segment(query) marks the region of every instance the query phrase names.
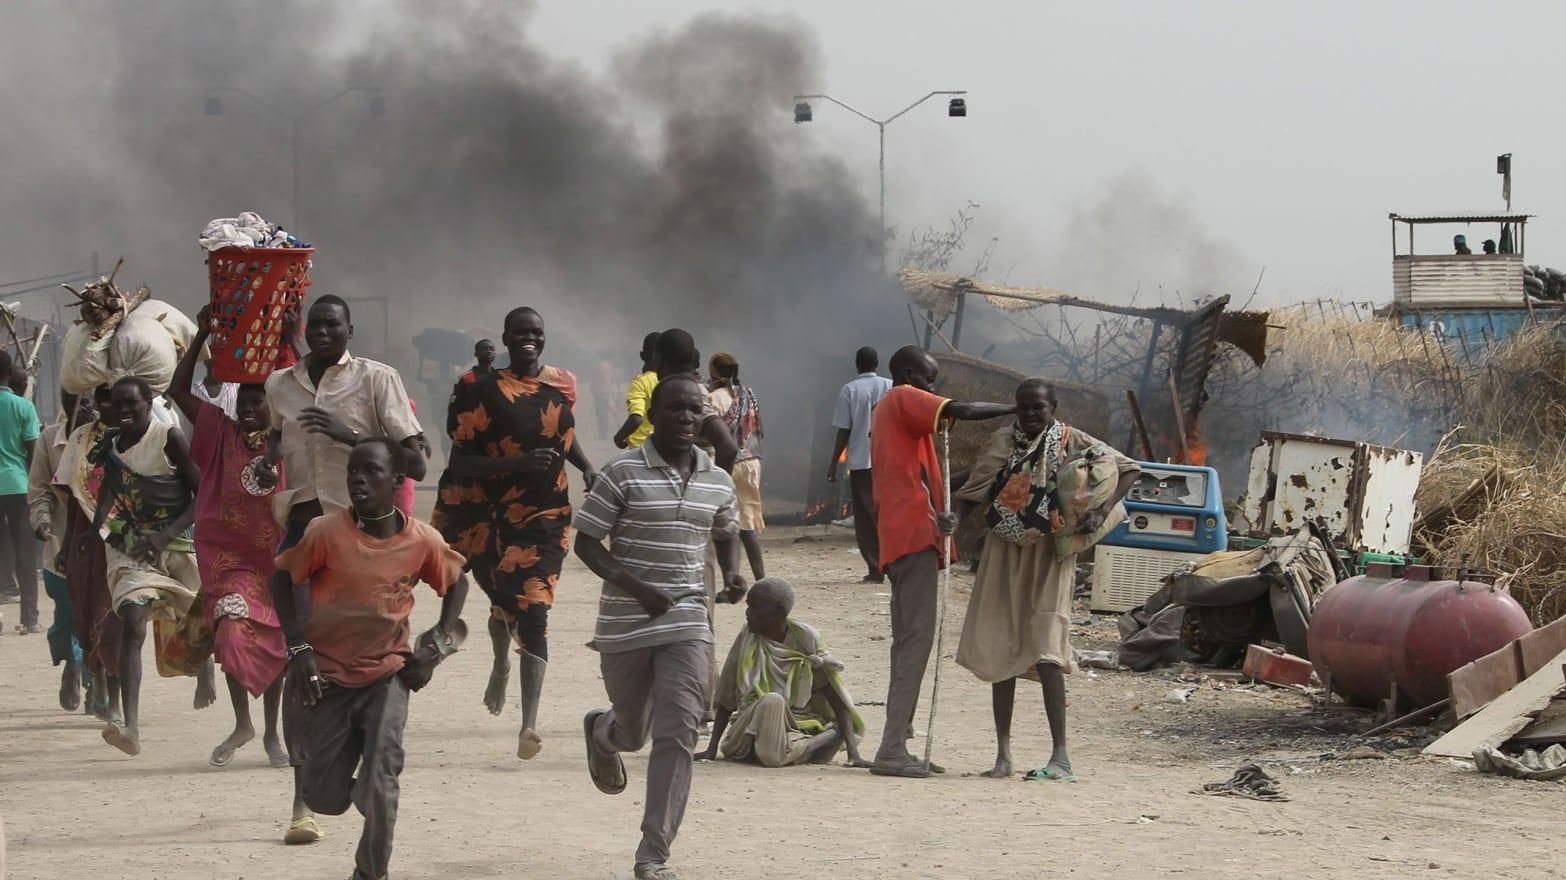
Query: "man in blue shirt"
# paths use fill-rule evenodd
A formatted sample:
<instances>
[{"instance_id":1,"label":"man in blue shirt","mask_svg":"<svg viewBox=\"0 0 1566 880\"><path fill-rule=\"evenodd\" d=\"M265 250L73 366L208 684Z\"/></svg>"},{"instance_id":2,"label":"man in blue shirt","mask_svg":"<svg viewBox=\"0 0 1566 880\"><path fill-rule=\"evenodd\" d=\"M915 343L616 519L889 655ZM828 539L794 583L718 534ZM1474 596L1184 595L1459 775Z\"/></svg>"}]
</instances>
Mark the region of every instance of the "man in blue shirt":
<instances>
[{"instance_id":1,"label":"man in blue shirt","mask_svg":"<svg viewBox=\"0 0 1566 880\"><path fill-rule=\"evenodd\" d=\"M14 567L15 581L20 593L21 619L16 631L20 633L37 633L43 631L38 621L38 590L37 541L31 529L27 499L29 469L36 442L40 435L38 416L32 403L12 390L10 383L15 370L9 353L0 350L0 523L0 542L7 544Z\"/></svg>"},{"instance_id":2,"label":"man in blue shirt","mask_svg":"<svg viewBox=\"0 0 1566 880\"><path fill-rule=\"evenodd\" d=\"M849 472L856 542L867 567L864 583L881 583L884 579L880 565L876 515L874 507L869 434L872 409L892 386L891 380L877 374L878 354L874 348L866 346L857 351L855 361L859 376L842 387L831 424L838 429L835 448L829 465L828 480L835 482L838 478L840 464L846 463Z\"/></svg>"}]
</instances>

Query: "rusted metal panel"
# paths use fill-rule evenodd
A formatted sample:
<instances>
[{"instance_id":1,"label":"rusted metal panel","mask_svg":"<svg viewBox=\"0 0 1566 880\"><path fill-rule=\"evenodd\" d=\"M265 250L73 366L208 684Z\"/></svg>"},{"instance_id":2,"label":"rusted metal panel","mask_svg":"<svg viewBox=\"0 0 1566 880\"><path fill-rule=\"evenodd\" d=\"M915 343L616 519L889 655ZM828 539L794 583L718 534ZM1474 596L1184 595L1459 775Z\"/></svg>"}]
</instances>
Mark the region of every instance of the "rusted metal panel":
<instances>
[{"instance_id":1,"label":"rusted metal panel","mask_svg":"<svg viewBox=\"0 0 1566 880\"><path fill-rule=\"evenodd\" d=\"M1358 499L1358 544L1361 549L1381 553L1402 554L1408 552L1415 517L1414 494L1422 473L1423 455L1416 452L1367 444L1359 447L1360 466L1356 475L1361 482L1356 492Z\"/></svg>"},{"instance_id":2,"label":"rusted metal panel","mask_svg":"<svg viewBox=\"0 0 1566 880\"><path fill-rule=\"evenodd\" d=\"M1394 305L1407 309L1424 308L1517 306L1523 302L1523 258L1520 254L1475 255L1400 255L1393 258Z\"/></svg>"},{"instance_id":3,"label":"rusted metal panel","mask_svg":"<svg viewBox=\"0 0 1566 880\"><path fill-rule=\"evenodd\" d=\"M1217 298L1196 312L1183 329L1173 366L1173 371L1180 397L1180 409L1185 425L1195 426L1205 398L1205 381L1210 370L1217 344L1225 308L1231 299L1226 295Z\"/></svg>"},{"instance_id":4,"label":"rusted metal panel","mask_svg":"<svg viewBox=\"0 0 1566 880\"><path fill-rule=\"evenodd\" d=\"M1419 453L1347 440L1267 432L1253 451L1242 512L1253 533L1264 535L1287 534L1314 520L1322 520L1331 539L1341 547L1387 553L1407 553L1414 519L1414 496L1424 460Z\"/></svg>"}]
</instances>

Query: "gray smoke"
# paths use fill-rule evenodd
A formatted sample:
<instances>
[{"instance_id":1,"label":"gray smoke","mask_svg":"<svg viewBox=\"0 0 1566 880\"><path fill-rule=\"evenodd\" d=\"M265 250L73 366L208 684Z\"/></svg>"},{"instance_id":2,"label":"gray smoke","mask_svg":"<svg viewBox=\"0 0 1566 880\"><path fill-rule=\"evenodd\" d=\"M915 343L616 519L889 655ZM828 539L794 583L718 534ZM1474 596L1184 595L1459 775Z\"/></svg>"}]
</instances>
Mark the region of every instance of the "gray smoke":
<instances>
[{"instance_id":1,"label":"gray smoke","mask_svg":"<svg viewBox=\"0 0 1566 880\"><path fill-rule=\"evenodd\" d=\"M1196 299L1228 294L1235 295L1237 306L1247 298L1257 272L1236 249L1211 230L1184 199L1163 190L1144 173L1132 171L1109 178L1101 193L1074 208L1054 258L1059 276L1047 282L1096 299L1124 303L1140 288L1136 301L1142 305L1176 305L1181 297L1188 304Z\"/></svg>"},{"instance_id":2,"label":"gray smoke","mask_svg":"<svg viewBox=\"0 0 1566 880\"><path fill-rule=\"evenodd\" d=\"M121 282L148 283L158 296L193 310L205 299L205 275L193 238L207 219L254 209L317 244L314 293L389 296L393 354L425 326L493 328L513 304L538 306L550 323L550 360L585 374L604 350L629 374L643 332L675 325L691 329L705 355L724 349L738 355L770 418L775 448L795 442L780 428L816 419L814 361L846 374L852 349L873 338L872 326L905 323L901 302L874 270L875 222L842 164L813 150L790 121L791 94L821 82L814 40L797 20L709 14L619 52L607 77L594 77L529 40L523 4L502 1L218 4L179 1L23 3L8 4L0 62L9 125L0 146L7 233L0 241L7 277L40 275L85 263L90 251L129 258ZM308 116L301 127L299 217L289 202L293 113L350 86L381 89L387 113L371 119L365 94L350 94ZM223 92L221 117L203 113L208 89L240 88L283 109L281 119L241 95ZM362 308L354 314L362 338L378 320ZM379 332L358 342L360 350L379 350Z\"/></svg>"}]
</instances>

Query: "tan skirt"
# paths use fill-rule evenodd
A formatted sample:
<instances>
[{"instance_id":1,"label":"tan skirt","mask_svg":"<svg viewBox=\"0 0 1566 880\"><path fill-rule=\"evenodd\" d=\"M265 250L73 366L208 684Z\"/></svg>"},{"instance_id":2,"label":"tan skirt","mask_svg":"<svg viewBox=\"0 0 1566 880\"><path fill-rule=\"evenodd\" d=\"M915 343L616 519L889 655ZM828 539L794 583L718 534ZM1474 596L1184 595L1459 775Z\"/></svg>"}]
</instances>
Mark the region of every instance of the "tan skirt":
<instances>
[{"instance_id":1,"label":"tan skirt","mask_svg":"<svg viewBox=\"0 0 1566 880\"><path fill-rule=\"evenodd\" d=\"M956 657L957 662L988 684L1019 677L1037 679L1036 666L1042 662L1060 667L1069 673L1073 668L1070 640L1070 616L1076 556L1055 557L1051 540L1043 540L1025 548L990 534L984 545Z\"/></svg>"},{"instance_id":2,"label":"tan skirt","mask_svg":"<svg viewBox=\"0 0 1566 880\"><path fill-rule=\"evenodd\" d=\"M758 459L749 459L736 463L732 474L736 497L737 516L740 529L744 531L760 531L765 529L760 489L762 460Z\"/></svg>"}]
</instances>

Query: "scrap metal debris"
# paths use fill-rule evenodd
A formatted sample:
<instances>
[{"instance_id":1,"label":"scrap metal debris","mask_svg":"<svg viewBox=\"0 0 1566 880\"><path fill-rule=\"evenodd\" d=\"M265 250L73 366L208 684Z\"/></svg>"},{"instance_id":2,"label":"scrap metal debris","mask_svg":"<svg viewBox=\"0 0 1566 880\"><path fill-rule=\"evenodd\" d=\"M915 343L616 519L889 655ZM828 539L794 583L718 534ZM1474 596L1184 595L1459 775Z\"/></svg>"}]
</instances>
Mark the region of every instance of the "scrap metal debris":
<instances>
[{"instance_id":1,"label":"scrap metal debris","mask_svg":"<svg viewBox=\"0 0 1566 880\"><path fill-rule=\"evenodd\" d=\"M1198 793L1204 794L1233 796L1262 801L1279 802L1289 801L1290 797L1282 791L1281 783L1259 765L1252 763L1240 767L1231 778L1224 782L1206 783Z\"/></svg>"}]
</instances>

